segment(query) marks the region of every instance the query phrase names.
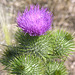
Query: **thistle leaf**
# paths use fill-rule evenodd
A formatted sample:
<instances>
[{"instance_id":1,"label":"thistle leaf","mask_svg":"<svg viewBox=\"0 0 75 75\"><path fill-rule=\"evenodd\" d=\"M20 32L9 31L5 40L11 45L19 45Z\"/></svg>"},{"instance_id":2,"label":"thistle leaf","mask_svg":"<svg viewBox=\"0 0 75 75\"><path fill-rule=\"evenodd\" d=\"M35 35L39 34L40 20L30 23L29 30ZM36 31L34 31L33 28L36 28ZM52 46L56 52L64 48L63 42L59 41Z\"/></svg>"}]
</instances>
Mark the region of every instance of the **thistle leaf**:
<instances>
[{"instance_id":1,"label":"thistle leaf","mask_svg":"<svg viewBox=\"0 0 75 75\"><path fill-rule=\"evenodd\" d=\"M65 67L63 62L61 63L54 62L50 62L45 66L47 67L46 74L44 75L68 75L68 73L66 69L66 67Z\"/></svg>"},{"instance_id":2,"label":"thistle leaf","mask_svg":"<svg viewBox=\"0 0 75 75\"><path fill-rule=\"evenodd\" d=\"M44 69L43 64L41 60L39 59L41 58L37 58L36 56L36 58L30 55L27 56L23 55L24 56L17 57L12 61L11 62L9 70L11 73L11 74L22 75L43 75L44 71L43 73Z\"/></svg>"}]
</instances>

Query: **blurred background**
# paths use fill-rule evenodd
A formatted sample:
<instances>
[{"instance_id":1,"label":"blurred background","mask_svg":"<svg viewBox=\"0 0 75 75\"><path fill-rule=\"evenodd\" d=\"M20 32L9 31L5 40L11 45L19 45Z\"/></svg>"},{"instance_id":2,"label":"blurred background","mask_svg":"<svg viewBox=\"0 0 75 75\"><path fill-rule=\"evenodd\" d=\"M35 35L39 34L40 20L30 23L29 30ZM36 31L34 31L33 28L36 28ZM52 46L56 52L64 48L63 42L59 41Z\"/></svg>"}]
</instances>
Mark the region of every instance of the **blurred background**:
<instances>
[{"instance_id":1,"label":"blurred background","mask_svg":"<svg viewBox=\"0 0 75 75\"><path fill-rule=\"evenodd\" d=\"M17 14L19 11L22 12L24 11L26 7L28 7L28 9L31 4L37 5L35 4L39 4L41 9L42 5L43 7L47 7L53 14L54 16L54 20L52 25L52 29L54 30L58 29L62 29L67 31L73 35L75 38L75 0L0 0L0 57L1 57L3 50L4 50L2 45L4 44L6 45L10 45L15 43L14 36L16 29L17 31L17 27L16 24L17 26L16 20ZM69 72L69 75L75 75L75 53L72 54L74 55L70 55L65 62L66 67ZM3 70L1 70L5 67L3 66L2 66L1 62L0 64L0 75L7 75L7 72Z\"/></svg>"}]
</instances>

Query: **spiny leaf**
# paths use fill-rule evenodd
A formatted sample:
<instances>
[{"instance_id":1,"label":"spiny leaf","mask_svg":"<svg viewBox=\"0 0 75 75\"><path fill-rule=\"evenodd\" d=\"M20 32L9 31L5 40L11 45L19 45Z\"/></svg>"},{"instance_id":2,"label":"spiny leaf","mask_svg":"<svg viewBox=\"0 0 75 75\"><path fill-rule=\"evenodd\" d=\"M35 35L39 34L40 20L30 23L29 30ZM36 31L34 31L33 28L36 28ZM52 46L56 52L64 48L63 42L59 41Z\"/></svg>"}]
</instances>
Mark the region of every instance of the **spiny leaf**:
<instances>
[{"instance_id":1,"label":"spiny leaf","mask_svg":"<svg viewBox=\"0 0 75 75\"><path fill-rule=\"evenodd\" d=\"M16 33L16 39L19 44L20 47L22 47L21 51L22 49L24 51L25 48L25 53L27 49L27 52L30 51L34 52L37 56L38 52L40 57L41 54L43 58L52 58L50 57L55 58L55 57L58 58L58 57L61 58L65 55L69 55L67 54L69 53L73 50L70 48L74 48L74 44L71 34L67 33L69 32L64 31L60 30L62 31L56 30L58 31L52 31L54 32L50 31L49 31L45 34L47 35L41 35L40 37L36 36L30 36L27 34L23 35L25 34L20 30ZM66 37L71 36L68 38Z\"/></svg>"},{"instance_id":2,"label":"spiny leaf","mask_svg":"<svg viewBox=\"0 0 75 75\"><path fill-rule=\"evenodd\" d=\"M44 70L43 63L40 59L41 58L36 57L36 58L33 56L30 55L26 56L24 55L16 58L12 61L11 62L9 70L11 73L11 74L24 75L43 75L44 71L43 73Z\"/></svg>"},{"instance_id":3,"label":"spiny leaf","mask_svg":"<svg viewBox=\"0 0 75 75\"><path fill-rule=\"evenodd\" d=\"M20 48L19 47L9 46L7 46L4 51L1 59L0 58L0 62L4 65L8 66L10 64L11 60L15 59L13 58L22 54L21 51L19 54L19 50Z\"/></svg>"},{"instance_id":4,"label":"spiny leaf","mask_svg":"<svg viewBox=\"0 0 75 75\"><path fill-rule=\"evenodd\" d=\"M53 37L50 43L51 52L52 53L48 55L55 56L58 58L58 57L62 58L62 56L67 55L68 55L68 52L69 54L72 50L73 52L72 48L75 48L75 45L73 41L71 34L69 34L71 37L72 38L66 39L68 38L65 38L68 33L64 31L61 30L61 31L58 30L57 32L53 32L53 36L52 34Z\"/></svg>"},{"instance_id":5,"label":"spiny leaf","mask_svg":"<svg viewBox=\"0 0 75 75\"><path fill-rule=\"evenodd\" d=\"M45 66L47 67L46 71L46 75L67 75L68 73L63 63L51 62L50 62Z\"/></svg>"}]
</instances>

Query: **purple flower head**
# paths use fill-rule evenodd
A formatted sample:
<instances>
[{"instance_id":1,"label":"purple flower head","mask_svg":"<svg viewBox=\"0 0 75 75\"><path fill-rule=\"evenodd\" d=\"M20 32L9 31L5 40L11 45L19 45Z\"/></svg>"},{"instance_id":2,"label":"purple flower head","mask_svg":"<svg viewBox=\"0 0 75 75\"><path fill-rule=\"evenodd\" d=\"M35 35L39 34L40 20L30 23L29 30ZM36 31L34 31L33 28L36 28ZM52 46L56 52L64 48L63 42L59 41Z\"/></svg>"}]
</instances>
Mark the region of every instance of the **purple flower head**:
<instances>
[{"instance_id":1,"label":"purple flower head","mask_svg":"<svg viewBox=\"0 0 75 75\"><path fill-rule=\"evenodd\" d=\"M30 9L29 11L27 7L22 15L19 14L18 18L17 16L17 21L18 27L20 27L24 32L29 34L31 36L38 36L42 35L48 30L51 28L52 21L53 19L53 14L52 16L51 12L48 11L46 7L44 10L43 6L40 10L39 5L33 6L35 5L32 5L31 4Z\"/></svg>"}]
</instances>

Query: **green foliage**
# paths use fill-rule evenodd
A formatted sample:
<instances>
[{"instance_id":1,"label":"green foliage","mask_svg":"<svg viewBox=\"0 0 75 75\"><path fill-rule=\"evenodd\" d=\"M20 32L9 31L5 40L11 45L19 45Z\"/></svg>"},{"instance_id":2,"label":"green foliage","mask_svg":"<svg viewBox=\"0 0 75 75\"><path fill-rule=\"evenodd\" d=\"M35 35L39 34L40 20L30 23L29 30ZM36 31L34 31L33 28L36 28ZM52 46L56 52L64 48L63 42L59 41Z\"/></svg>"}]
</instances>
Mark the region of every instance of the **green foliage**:
<instances>
[{"instance_id":1,"label":"green foliage","mask_svg":"<svg viewBox=\"0 0 75 75\"><path fill-rule=\"evenodd\" d=\"M67 75L68 73L63 63L51 62L50 62L45 66L47 67L46 74L44 75Z\"/></svg>"},{"instance_id":2,"label":"green foliage","mask_svg":"<svg viewBox=\"0 0 75 75\"><path fill-rule=\"evenodd\" d=\"M72 51L74 51L71 49L75 47L75 45L73 41L73 36L70 34L66 32L61 30L60 32L59 30L57 31L52 33L52 37L53 36L51 40L50 41L50 49L52 53L50 55L54 57L55 56L57 58L61 58L66 55L66 56Z\"/></svg>"},{"instance_id":3,"label":"green foliage","mask_svg":"<svg viewBox=\"0 0 75 75\"><path fill-rule=\"evenodd\" d=\"M44 71L42 60L41 62L40 58L36 57L37 58L33 57L31 54L27 56L23 55L19 57L16 58L12 61L11 62L9 69L10 72L11 70L11 74L24 75L43 75L43 71Z\"/></svg>"},{"instance_id":4,"label":"green foliage","mask_svg":"<svg viewBox=\"0 0 75 75\"><path fill-rule=\"evenodd\" d=\"M59 58L61 58L66 55L68 55L68 53L69 53L74 50L71 49L74 47L73 37L71 36L72 35L66 32L61 30L60 32L59 30L55 32L53 31L54 32L50 31L45 34L47 35L43 35L39 37L37 36L29 36L28 34L24 34L23 32L19 30L20 31L16 33L16 39L19 44L20 47L22 47L22 50L25 51L32 51L37 55L41 56L45 59L46 58L56 58L54 57Z\"/></svg>"},{"instance_id":5,"label":"green foliage","mask_svg":"<svg viewBox=\"0 0 75 75\"><path fill-rule=\"evenodd\" d=\"M37 36L29 36L28 34L24 34L20 29L19 32L16 33L16 39L18 43L19 47L23 48L20 50L25 52L23 53L30 52L34 52L32 53L38 56L41 56L46 62L45 57L47 56L48 52L47 52L49 49L48 45L50 41L48 40L52 39L48 37L50 37L50 33L52 32L47 32L47 35L43 35L39 37Z\"/></svg>"},{"instance_id":6,"label":"green foliage","mask_svg":"<svg viewBox=\"0 0 75 75\"><path fill-rule=\"evenodd\" d=\"M19 50L19 48L17 47L11 46L7 46L4 51L3 54L3 55L0 61L2 64L8 66L10 63L12 59L13 61L14 57L15 57L19 55L20 55Z\"/></svg>"},{"instance_id":7,"label":"green foliage","mask_svg":"<svg viewBox=\"0 0 75 75\"><path fill-rule=\"evenodd\" d=\"M69 53L70 55L71 50L72 52L74 47L75 49L75 45L73 40L73 36L67 32L65 31L61 31L63 30L59 31L60 30L55 31L48 31L45 35L37 36L29 36L29 34L27 34L23 33L23 31L19 29L16 33L15 37L16 39L16 45L14 46L7 46L7 48L5 50L1 60L1 64L2 62L4 66L5 64L6 68L5 69L9 71L13 74L20 75L67 75L67 72L65 66L64 68L64 63L60 63L53 61L58 58L61 60L62 58L62 61L64 57L68 56Z\"/></svg>"}]
</instances>

